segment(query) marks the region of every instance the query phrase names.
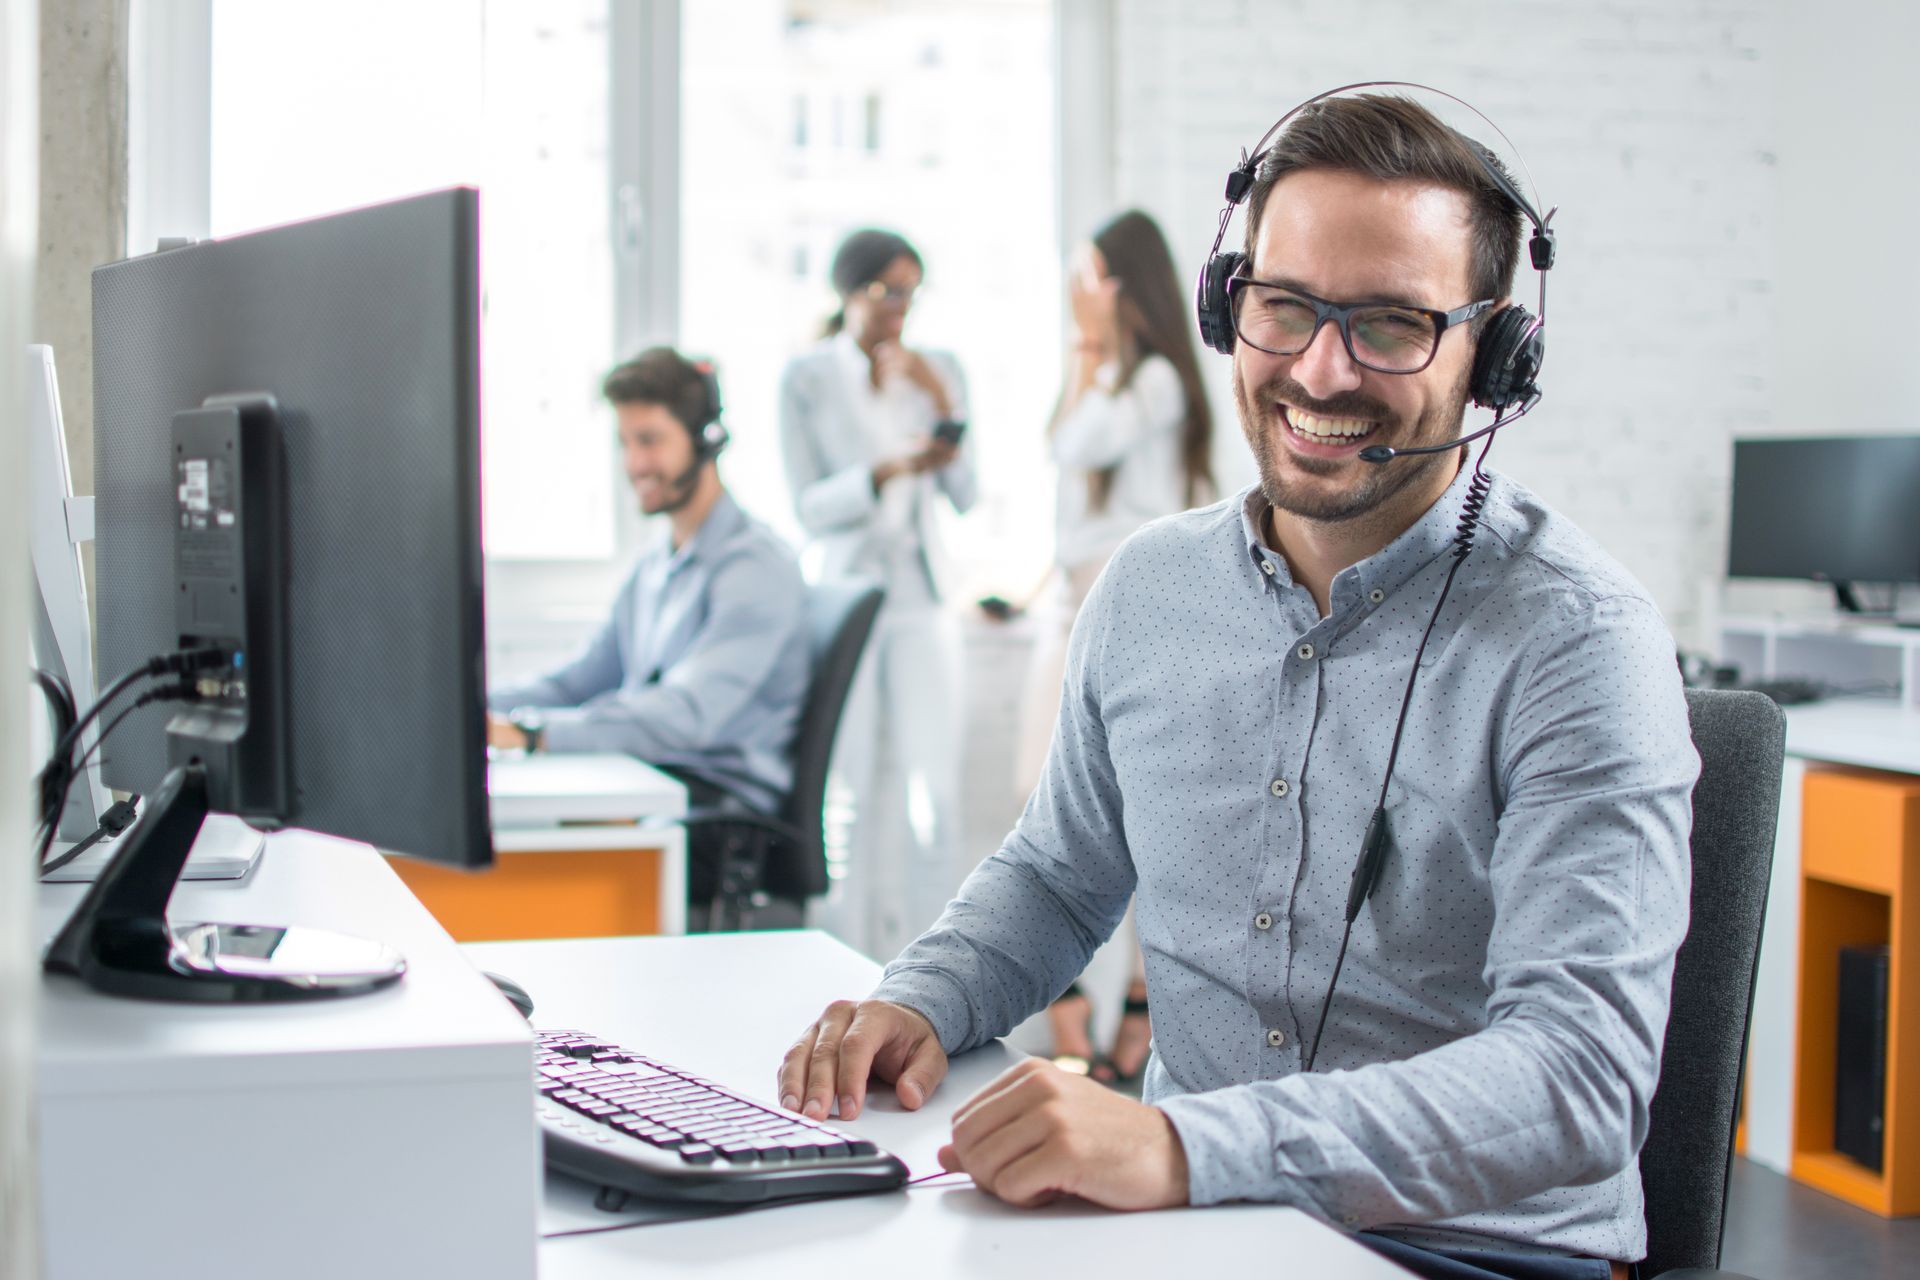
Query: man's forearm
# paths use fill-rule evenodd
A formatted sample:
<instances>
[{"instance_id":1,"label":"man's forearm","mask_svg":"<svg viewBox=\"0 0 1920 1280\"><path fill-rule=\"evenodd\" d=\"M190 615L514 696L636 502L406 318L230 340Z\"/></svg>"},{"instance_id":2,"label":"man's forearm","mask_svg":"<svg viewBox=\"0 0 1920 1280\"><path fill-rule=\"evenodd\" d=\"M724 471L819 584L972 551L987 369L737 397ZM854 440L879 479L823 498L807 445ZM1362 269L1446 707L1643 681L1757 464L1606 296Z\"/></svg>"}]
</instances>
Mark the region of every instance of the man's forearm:
<instances>
[{"instance_id":1,"label":"man's forearm","mask_svg":"<svg viewBox=\"0 0 1920 1280\"><path fill-rule=\"evenodd\" d=\"M1541 1020L1516 1017L1415 1058L1343 1072L1313 1073L1160 1100L1186 1148L1194 1204L1252 1200L1292 1204L1350 1228L1432 1221L1505 1206L1554 1188L1599 1181L1628 1167L1639 1147L1656 1069L1651 1061L1627 1067L1600 1054L1584 1036Z\"/></svg>"}]
</instances>

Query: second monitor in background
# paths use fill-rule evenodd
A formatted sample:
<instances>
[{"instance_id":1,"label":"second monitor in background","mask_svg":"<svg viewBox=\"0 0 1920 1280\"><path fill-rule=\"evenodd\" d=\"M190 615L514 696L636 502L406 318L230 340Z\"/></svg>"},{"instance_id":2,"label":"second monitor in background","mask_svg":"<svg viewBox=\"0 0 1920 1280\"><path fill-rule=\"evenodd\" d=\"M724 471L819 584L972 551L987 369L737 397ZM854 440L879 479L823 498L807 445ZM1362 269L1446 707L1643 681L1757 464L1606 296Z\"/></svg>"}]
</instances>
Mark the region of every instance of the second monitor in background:
<instances>
[{"instance_id":1,"label":"second monitor in background","mask_svg":"<svg viewBox=\"0 0 1920 1280\"><path fill-rule=\"evenodd\" d=\"M1867 610L1856 591L1857 586L1920 583L1920 436L1878 436L1735 441L1728 575L1741 578L1809 579L1831 584L1839 607L1843 612L1893 614L1892 606Z\"/></svg>"}]
</instances>

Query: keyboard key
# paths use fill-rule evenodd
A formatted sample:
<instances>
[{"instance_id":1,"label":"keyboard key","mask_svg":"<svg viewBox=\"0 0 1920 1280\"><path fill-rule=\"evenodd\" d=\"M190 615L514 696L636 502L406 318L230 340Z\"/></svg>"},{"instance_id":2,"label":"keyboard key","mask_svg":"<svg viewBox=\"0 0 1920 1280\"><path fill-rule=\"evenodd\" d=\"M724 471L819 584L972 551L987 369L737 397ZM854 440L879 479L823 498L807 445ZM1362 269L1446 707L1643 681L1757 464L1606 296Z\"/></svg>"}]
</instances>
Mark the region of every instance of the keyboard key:
<instances>
[{"instance_id":1,"label":"keyboard key","mask_svg":"<svg viewBox=\"0 0 1920 1280\"><path fill-rule=\"evenodd\" d=\"M718 1158L718 1154L713 1147L702 1143L695 1143L682 1146L679 1150L679 1156L684 1162L699 1165L712 1164Z\"/></svg>"}]
</instances>

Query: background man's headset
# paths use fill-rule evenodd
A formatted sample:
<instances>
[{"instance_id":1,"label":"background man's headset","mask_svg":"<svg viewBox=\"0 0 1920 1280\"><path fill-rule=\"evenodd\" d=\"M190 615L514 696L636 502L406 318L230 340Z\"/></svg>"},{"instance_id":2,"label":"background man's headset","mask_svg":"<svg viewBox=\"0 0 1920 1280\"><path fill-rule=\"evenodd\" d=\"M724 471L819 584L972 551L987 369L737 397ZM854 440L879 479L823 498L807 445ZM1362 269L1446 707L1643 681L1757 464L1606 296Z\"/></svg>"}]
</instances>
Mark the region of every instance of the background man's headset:
<instances>
[{"instance_id":1,"label":"background man's headset","mask_svg":"<svg viewBox=\"0 0 1920 1280\"><path fill-rule=\"evenodd\" d=\"M1395 458L1447 452L1493 432L1531 411L1541 398L1537 380L1545 351L1546 275L1555 260L1555 236L1549 225L1556 209L1542 217L1482 144L1456 132L1492 182L1532 224L1528 258L1540 276L1538 316L1515 304L1497 311L1480 332L1467 390L1474 404L1494 410L1494 420L1479 430L1438 445L1398 448L1376 445L1361 450L1358 456L1370 464L1383 464ZM1471 550L1474 534L1492 482L1482 465L1491 439L1479 454L1454 541L1453 560L1422 636L1409 672L1378 797L1351 880L1341 945L1303 1068L1312 1071L1357 916L1377 886L1390 844L1386 803L1421 660L1459 568ZM1493 121L1461 98L1432 87L1408 82L1378 81L1345 85L1303 100L1274 123L1228 175L1218 231L1196 287L1196 307L1203 341L1216 352L1232 354L1236 341L1228 282L1249 266L1246 253L1220 250L1232 213L1253 188L1259 166L1289 121L1314 104L1354 91L1383 88L1415 89L1450 100L1486 123L1517 158L1518 150Z\"/></svg>"},{"instance_id":2,"label":"background man's headset","mask_svg":"<svg viewBox=\"0 0 1920 1280\"><path fill-rule=\"evenodd\" d=\"M691 501L700 473L707 463L714 461L730 442L730 434L722 420L723 404L715 365L707 359L691 359L687 362L699 378L703 394L703 405L695 420L685 424L692 437L693 455L689 466L670 482L675 498L663 511L677 511Z\"/></svg>"},{"instance_id":3,"label":"background man's headset","mask_svg":"<svg viewBox=\"0 0 1920 1280\"><path fill-rule=\"evenodd\" d=\"M693 437L697 465L713 460L725 449L730 441L730 433L722 421L723 405L716 367L710 359L695 359L688 361L700 379L704 394L705 407L697 421L686 424Z\"/></svg>"}]
</instances>

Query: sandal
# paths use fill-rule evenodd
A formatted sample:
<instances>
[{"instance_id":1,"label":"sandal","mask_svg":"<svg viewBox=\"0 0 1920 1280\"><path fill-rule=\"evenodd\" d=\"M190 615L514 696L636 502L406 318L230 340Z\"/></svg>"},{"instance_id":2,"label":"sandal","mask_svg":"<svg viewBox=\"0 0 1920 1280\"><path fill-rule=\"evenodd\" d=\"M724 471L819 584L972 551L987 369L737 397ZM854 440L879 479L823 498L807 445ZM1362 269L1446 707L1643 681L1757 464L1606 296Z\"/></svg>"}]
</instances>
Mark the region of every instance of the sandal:
<instances>
[{"instance_id":1,"label":"sandal","mask_svg":"<svg viewBox=\"0 0 1920 1280\"><path fill-rule=\"evenodd\" d=\"M1094 1053L1092 1046L1093 1013L1090 1000L1075 981L1049 1006L1049 1020L1053 1027L1056 1052L1049 1058L1055 1067L1072 1074L1093 1075L1101 1061ZM1078 1030L1086 1052L1060 1051L1060 1046L1068 1037L1062 1035L1063 1020L1071 1017L1071 1007L1076 1001L1085 1008L1084 1018L1077 1024L1066 1021L1066 1030Z\"/></svg>"},{"instance_id":2,"label":"sandal","mask_svg":"<svg viewBox=\"0 0 1920 1280\"><path fill-rule=\"evenodd\" d=\"M1113 1047L1101 1060L1112 1075L1106 1082L1121 1086L1131 1086L1139 1083L1151 1054L1151 1029L1148 998L1144 987L1130 987L1122 1007L1122 1016ZM1138 1056L1131 1068L1122 1065L1122 1053L1128 1049L1137 1050Z\"/></svg>"}]
</instances>

